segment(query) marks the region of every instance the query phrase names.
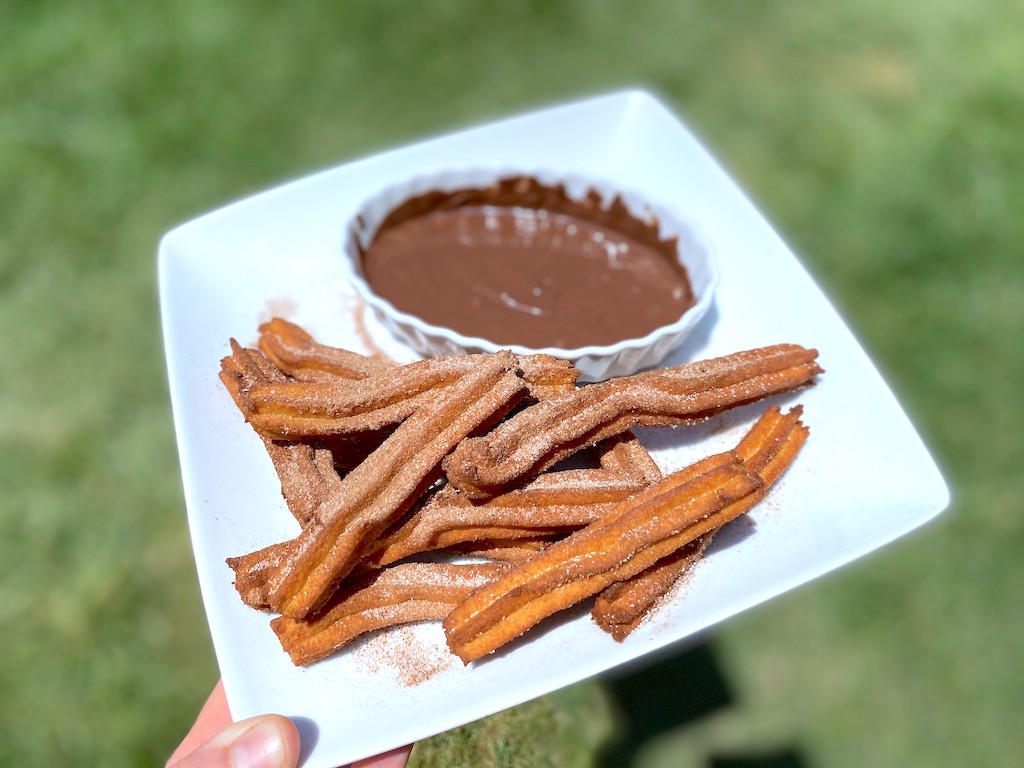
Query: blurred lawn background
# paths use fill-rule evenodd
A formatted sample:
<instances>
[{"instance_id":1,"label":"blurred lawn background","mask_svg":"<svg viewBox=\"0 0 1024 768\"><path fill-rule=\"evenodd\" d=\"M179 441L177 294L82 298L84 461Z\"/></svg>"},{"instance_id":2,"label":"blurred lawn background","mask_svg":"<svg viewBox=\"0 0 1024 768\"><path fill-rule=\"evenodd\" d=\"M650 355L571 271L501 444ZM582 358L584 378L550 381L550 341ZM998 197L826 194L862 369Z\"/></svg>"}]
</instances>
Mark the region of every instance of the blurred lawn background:
<instances>
[{"instance_id":1,"label":"blurred lawn background","mask_svg":"<svg viewBox=\"0 0 1024 768\"><path fill-rule=\"evenodd\" d=\"M0 661L0 765L161 765L193 719L217 674L198 594L183 507L162 355L155 281L155 249L163 231L202 212L277 183L404 142L566 99L632 86L649 87L678 112L733 173L821 282L891 383L946 472L955 504L939 521L863 561L716 628L698 647L642 671L580 685L417 746L416 766L703 766L1020 765L1024 759L1018 719L1024 710L1023 524L1024 400L1024 4L1018 0L880 2L485 2L273 4L2 1L0 5L0 485L0 597L6 629Z\"/></svg>"}]
</instances>

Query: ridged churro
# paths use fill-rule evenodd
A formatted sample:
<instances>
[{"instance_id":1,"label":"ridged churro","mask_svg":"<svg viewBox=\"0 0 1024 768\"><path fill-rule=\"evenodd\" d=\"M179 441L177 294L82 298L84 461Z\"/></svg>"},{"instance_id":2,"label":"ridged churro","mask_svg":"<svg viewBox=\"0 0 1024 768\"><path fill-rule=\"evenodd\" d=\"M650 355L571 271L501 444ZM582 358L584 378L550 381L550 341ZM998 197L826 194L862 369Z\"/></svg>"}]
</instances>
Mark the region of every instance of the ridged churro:
<instances>
[{"instance_id":1,"label":"ridged churro","mask_svg":"<svg viewBox=\"0 0 1024 768\"><path fill-rule=\"evenodd\" d=\"M807 431L799 422L799 407L779 420L774 408L757 423L735 450L712 456L667 477L622 502L614 513L554 544L486 586L473 592L449 614L444 623L449 647L467 663L510 642L543 619L618 582L632 578L671 553L749 510L763 496L767 481L779 475L788 466L806 439Z\"/></svg>"},{"instance_id":2,"label":"ridged churro","mask_svg":"<svg viewBox=\"0 0 1024 768\"><path fill-rule=\"evenodd\" d=\"M260 326L259 348L283 373L300 382L339 383L338 379L356 380L374 378L382 381L406 367L375 357L368 357L346 350L321 344L299 326L278 317ZM573 390L580 372L566 361L543 354L521 355L518 362L531 395L539 400ZM459 355L441 359L446 360L447 376L458 376L475 367L474 356ZM414 367L402 377L412 381L425 370L429 376L436 376L431 360L408 364ZM437 384L426 381L422 388L427 389Z\"/></svg>"},{"instance_id":3,"label":"ridged churro","mask_svg":"<svg viewBox=\"0 0 1024 768\"><path fill-rule=\"evenodd\" d=\"M610 634L617 641L621 642L648 616L661 600L702 557L706 548L713 539L715 530L697 538L630 579L614 583L597 595L591 614L596 624Z\"/></svg>"},{"instance_id":4,"label":"ridged churro","mask_svg":"<svg viewBox=\"0 0 1024 768\"><path fill-rule=\"evenodd\" d=\"M431 402L413 412L377 450L344 477L338 488L318 509L268 583L268 603L274 609L293 618L302 618L322 606L342 578L352 570L366 546L414 502L432 481L443 457L482 423L507 410L525 388L512 353L499 353L483 358L478 366L439 392Z\"/></svg>"},{"instance_id":5,"label":"ridged churro","mask_svg":"<svg viewBox=\"0 0 1024 768\"><path fill-rule=\"evenodd\" d=\"M419 361L360 379L344 379L274 382L256 385L245 392L247 420L263 436L278 439L306 439L350 435L371 432L400 423L422 405L427 404L436 397L435 390L443 389L463 376L467 368L466 361L457 356ZM472 367L482 362L485 356L477 356L469 362Z\"/></svg>"},{"instance_id":6,"label":"ridged churro","mask_svg":"<svg viewBox=\"0 0 1024 768\"><path fill-rule=\"evenodd\" d=\"M443 619L452 608L471 591L491 581L509 567L502 563L452 564L431 562L403 564L366 574L338 591L324 610L306 621L279 617L270 622L284 649L296 665L307 665L324 658L367 632L418 621Z\"/></svg>"},{"instance_id":7,"label":"ridged churro","mask_svg":"<svg viewBox=\"0 0 1024 768\"><path fill-rule=\"evenodd\" d=\"M304 443L277 441L260 435L281 483L282 494L293 516L303 525L309 520L313 512L328 495L332 483L337 480L332 451ZM223 359L220 377L239 409L246 413L249 392L257 385L284 382L288 379L261 351L245 349L231 339L232 354Z\"/></svg>"},{"instance_id":8,"label":"ridged churro","mask_svg":"<svg viewBox=\"0 0 1024 768\"><path fill-rule=\"evenodd\" d=\"M593 384L542 402L513 416L487 435L465 441L443 463L449 482L471 498L485 498L500 492L510 484L532 476L578 450L636 426L670 426L702 420L718 412L808 384L821 370L816 361L817 351L789 343L747 351L709 360L651 371Z\"/></svg>"},{"instance_id":9,"label":"ridged churro","mask_svg":"<svg viewBox=\"0 0 1024 768\"><path fill-rule=\"evenodd\" d=\"M392 369L398 365L382 357L363 355L347 350L318 343L309 333L297 325L278 316L259 326L259 348L280 370L295 379L303 381L330 380L338 378L360 379Z\"/></svg>"},{"instance_id":10,"label":"ridged churro","mask_svg":"<svg viewBox=\"0 0 1024 768\"><path fill-rule=\"evenodd\" d=\"M616 504L649 484L645 477L601 469L568 470L542 475L524 487L476 504L448 485L371 548L368 558L374 565L385 565L419 553L482 539L494 541L529 537L576 530L611 512Z\"/></svg>"},{"instance_id":11,"label":"ridged churro","mask_svg":"<svg viewBox=\"0 0 1024 768\"><path fill-rule=\"evenodd\" d=\"M596 453L601 468L559 471L541 475L522 488L480 503L469 500L449 486L423 495L420 506L367 546L359 568L378 568L427 551L455 548L464 553L472 553L476 541L482 557L521 559L523 541L566 535L612 511L616 503L661 477L657 466L638 439L628 431L599 445ZM235 585L245 603L263 611L270 607L267 591L268 578L291 554L295 542L287 541L228 561L235 574ZM338 475L327 470L316 489L325 498L327 483L339 483ZM309 490L299 485L300 502L308 505ZM296 515L302 525L310 518ZM316 470L306 465L307 473Z\"/></svg>"},{"instance_id":12,"label":"ridged churro","mask_svg":"<svg viewBox=\"0 0 1024 768\"><path fill-rule=\"evenodd\" d=\"M623 640L656 606L664 595L698 562L717 531L713 530L659 561L651 567L628 580L611 585L596 597L591 616L597 624L619 641ZM782 439L799 414L799 409L784 416L777 407L772 407L764 415L755 428L737 447L736 452L747 467L753 467L765 484L765 491L776 481L788 462L761 449L771 431L779 430L777 439Z\"/></svg>"},{"instance_id":13,"label":"ridged churro","mask_svg":"<svg viewBox=\"0 0 1024 768\"><path fill-rule=\"evenodd\" d=\"M600 468L565 470L541 475L524 486L481 502L470 500L449 485L432 496L397 527L385 533L368 551L367 564L379 567L423 552L484 540L497 542L570 533L609 513L616 503L661 478L660 471L648 452L632 432L628 431L598 444L596 453Z\"/></svg>"},{"instance_id":14,"label":"ridged churro","mask_svg":"<svg viewBox=\"0 0 1024 768\"><path fill-rule=\"evenodd\" d=\"M630 633L695 563L720 527L751 508L792 461L808 436L797 407L786 414L771 406L735 448L665 477L630 428L695 423L726 409L809 384L820 371L816 351L787 343L576 388L578 370L547 355L489 354L424 360L404 365L320 344L302 328L276 317L260 327L259 349L245 349L234 340L219 374L233 400L264 442L289 509L302 528L297 537L228 561L244 603L283 614L271 624L295 664L313 663L369 631L408 622L443 619L448 646L467 663L494 651L557 611L596 594L591 616L618 641ZM433 550L491 560L469 564L408 562L409 558ZM524 399L528 406L507 417Z\"/></svg>"},{"instance_id":15,"label":"ridged churro","mask_svg":"<svg viewBox=\"0 0 1024 768\"><path fill-rule=\"evenodd\" d=\"M657 606L661 600L702 557L718 530L712 530L659 561L649 568L630 579L612 584L596 597L591 616L597 624L620 642L638 626ZM780 437L787 434L790 425L800 413L798 409L783 417L778 407L772 407L765 414L754 429L737 448L736 452L748 467L754 467L765 484L765 490L775 482L788 463L784 458L774 457L774 461L767 461L772 452L759 450L771 430L779 430ZM765 463L755 464L759 455L763 457Z\"/></svg>"}]
</instances>

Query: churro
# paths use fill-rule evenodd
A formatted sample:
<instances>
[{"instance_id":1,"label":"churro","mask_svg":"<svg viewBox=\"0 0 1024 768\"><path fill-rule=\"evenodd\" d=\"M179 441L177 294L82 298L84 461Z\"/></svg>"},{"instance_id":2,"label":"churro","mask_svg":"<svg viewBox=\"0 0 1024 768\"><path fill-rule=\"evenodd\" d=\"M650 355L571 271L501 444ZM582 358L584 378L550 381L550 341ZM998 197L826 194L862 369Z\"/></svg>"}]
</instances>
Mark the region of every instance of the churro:
<instances>
[{"instance_id":1,"label":"churro","mask_svg":"<svg viewBox=\"0 0 1024 768\"><path fill-rule=\"evenodd\" d=\"M384 565L423 552L481 539L495 541L572 531L588 524L611 512L617 503L648 485L646 477L600 469L578 469L541 475L522 488L476 503L449 486L437 493L393 531L387 534L372 548L369 558L374 565Z\"/></svg>"},{"instance_id":2,"label":"churro","mask_svg":"<svg viewBox=\"0 0 1024 768\"><path fill-rule=\"evenodd\" d=\"M479 425L509 409L525 386L517 368L515 356L508 352L484 356L476 368L445 388L407 418L377 450L344 477L338 487L318 509L267 583L268 604L274 609L293 618L302 618L321 607L342 578L351 571L368 543L411 506L433 480L442 458Z\"/></svg>"},{"instance_id":3,"label":"churro","mask_svg":"<svg viewBox=\"0 0 1024 768\"><path fill-rule=\"evenodd\" d=\"M568 534L611 512L618 502L648 485L661 474L645 448L630 432L599 445L598 455L601 468L559 471L541 475L522 488L483 502L472 502L448 485L424 495L419 506L366 547L360 568L377 568L432 550L456 548L468 554L475 542L487 542L492 553L480 552L481 556L521 556L516 542ZM267 581L274 570L293 554L294 542L288 541L228 561L235 574L235 585L246 604L258 609L268 609ZM326 497L326 486L340 482L336 474L326 470L314 490ZM297 484L300 495L298 501L306 504L307 488ZM310 518L296 514L302 525ZM307 464L305 470L311 474L316 470Z\"/></svg>"},{"instance_id":4,"label":"churro","mask_svg":"<svg viewBox=\"0 0 1024 768\"><path fill-rule=\"evenodd\" d=\"M229 560L243 602L283 614L271 623L295 664L313 663L369 631L407 622L442 619L449 648L467 663L494 651L559 610L596 595L591 616L618 641L634 629L698 560L720 527L753 507L794 458L807 437L798 406L785 415L773 405L735 447L665 477L631 430L634 426L671 426L699 421L726 409L809 384L820 371L816 351L795 345L777 345L576 388L576 368L548 356L502 353L423 360L405 365L320 344L303 329L278 317L260 327L259 349L246 349L231 339L231 354L222 360L220 376L235 403L260 436L280 480L283 497L302 530L296 538ZM411 563L408 558L433 550L491 560L471 564ZM555 464L591 446L564 466ZM525 398L528 406L506 417Z\"/></svg>"},{"instance_id":5,"label":"churro","mask_svg":"<svg viewBox=\"0 0 1024 768\"><path fill-rule=\"evenodd\" d=\"M617 641L621 642L654 610L662 599L702 557L705 550L713 539L716 531L712 531L690 542L630 579L614 583L597 595L591 613L596 624L610 634Z\"/></svg>"},{"instance_id":6,"label":"churro","mask_svg":"<svg viewBox=\"0 0 1024 768\"><path fill-rule=\"evenodd\" d=\"M326 657L365 633L412 622L443 619L452 608L471 591L491 581L509 567L502 563L451 564L431 562L403 564L366 574L338 591L324 610L308 620L297 620L280 616L270 623L284 649L296 665L307 665Z\"/></svg>"},{"instance_id":7,"label":"churro","mask_svg":"<svg viewBox=\"0 0 1024 768\"><path fill-rule=\"evenodd\" d=\"M612 585L599 595L592 614L598 624L611 633L625 635L632 631L656 605L660 599L701 557L721 526L703 526L707 531L692 539L686 531L670 540L666 548L670 553L636 575ZM747 471L754 472L761 482L760 488L741 502L748 509L759 501L790 465L806 440L810 431L799 421L803 406L796 405L785 415L778 406L770 406L744 437L733 452ZM622 587L623 593L616 595L615 589ZM610 591L610 600L602 601ZM614 628L603 624L618 624Z\"/></svg>"},{"instance_id":8,"label":"churro","mask_svg":"<svg viewBox=\"0 0 1024 768\"><path fill-rule=\"evenodd\" d=\"M244 392L247 420L263 436L279 439L303 439L350 435L376 431L402 422L418 408L434 399L436 392L460 379L468 368L464 359L452 357L423 360L360 379L273 382L255 385ZM476 356L470 363L469 368L482 362L484 356Z\"/></svg>"},{"instance_id":9,"label":"churro","mask_svg":"<svg viewBox=\"0 0 1024 768\"><path fill-rule=\"evenodd\" d=\"M649 568L630 579L610 585L596 597L591 616L597 624L620 642L634 630L658 605L664 597L700 560L717 532L717 528L707 533L660 560ZM778 407L772 406L763 416L755 429L736 450L742 459L748 463L755 456L758 441L765 430L775 428L783 418ZM778 475L769 473L766 467L759 472L767 487L774 483ZM780 461L775 466L779 473L785 465Z\"/></svg>"},{"instance_id":10,"label":"churro","mask_svg":"<svg viewBox=\"0 0 1024 768\"><path fill-rule=\"evenodd\" d=\"M378 356L366 356L347 350L318 343L306 330L278 316L259 326L259 348L279 369L293 378L302 381L330 380L338 378L361 379L395 368L397 364Z\"/></svg>"},{"instance_id":11,"label":"churro","mask_svg":"<svg viewBox=\"0 0 1024 768\"><path fill-rule=\"evenodd\" d=\"M702 420L718 412L808 384L821 370L816 361L817 351L789 343L737 353L710 360L656 370L593 384L539 403L516 414L487 435L464 441L443 464L450 483L471 498L486 498L585 447L636 426L670 426Z\"/></svg>"},{"instance_id":12,"label":"churro","mask_svg":"<svg viewBox=\"0 0 1024 768\"><path fill-rule=\"evenodd\" d=\"M628 431L598 444L596 454L601 468L566 470L540 475L522 487L481 502L470 500L449 485L431 496L396 528L386 533L369 549L367 563L378 567L424 552L484 540L497 542L570 533L608 514L618 502L660 478L660 471L648 452L632 432Z\"/></svg>"},{"instance_id":13,"label":"churro","mask_svg":"<svg viewBox=\"0 0 1024 768\"><path fill-rule=\"evenodd\" d=\"M364 356L351 351L318 343L307 331L281 318L274 318L260 326L259 348L282 372L299 381L330 381L339 379L362 379L395 371L400 366L384 358ZM540 400L574 389L579 373L569 362L544 354L520 355L519 364L532 396ZM456 363L461 364L463 373L474 366L472 356L454 356Z\"/></svg>"},{"instance_id":14,"label":"churro","mask_svg":"<svg viewBox=\"0 0 1024 768\"><path fill-rule=\"evenodd\" d=\"M596 623L620 641L635 629L643 619L653 611L667 592L700 560L719 528L710 528L707 532L633 577L612 585L599 594L591 612ZM789 465L806 439L807 429L798 423L803 407L797 405L785 416L777 406L771 406L736 448L735 452L747 469L756 473L763 483L763 487L744 502L751 506L759 501Z\"/></svg>"},{"instance_id":15,"label":"churro","mask_svg":"<svg viewBox=\"0 0 1024 768\"><path fill-rule=\"evenodd\" d=\"M315 511L328 496L339 480L334 464L333 453L328 449L303 443L284 443L262 438L280 481L282 495L291 513L302 526L308 523Z\"/></svg>"},{"instance_id":16,"label":"churro","mask_svg":"<svg viewBox=\"0 0 1024 768\"><path fill-rule=\"evenodd\" d=\"M620 503L615 512L556 543L470 595L450 612L444 623L449 647L467 663L491 652L519 636L546 617L595 594L614 583L630 579L673 552L749 510L764 494L765 486L788 466L806 439L807 431L798 420L800 408L781 418L774 408L761 418L735 450L711 456L669 476Z\"/></svg>"}]
</instances>

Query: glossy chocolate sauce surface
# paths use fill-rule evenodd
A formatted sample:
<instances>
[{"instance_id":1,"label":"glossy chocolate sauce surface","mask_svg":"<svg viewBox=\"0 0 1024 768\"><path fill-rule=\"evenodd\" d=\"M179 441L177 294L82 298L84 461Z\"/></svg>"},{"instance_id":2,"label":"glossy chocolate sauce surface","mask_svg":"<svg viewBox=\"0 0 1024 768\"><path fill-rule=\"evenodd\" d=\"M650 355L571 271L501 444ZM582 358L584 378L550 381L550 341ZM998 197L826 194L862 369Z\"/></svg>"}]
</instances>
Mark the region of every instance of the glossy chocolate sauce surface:
<instances>
[{"instance_id":1,"label":"glossy chocolate sauce surface","mask_svg":"<svg viewBox=\"0 0 1024 768\"><path fill-rule=\"evenodd\" d=\"M656 223L646 223L631 215L618 199L606 207L595 192L582 201L571 200L560 186L548 187L526 177L515 177L484 188L447 193L433 192L408 200L387 217L362 257L364 274L371 288L398 308L428 322L500 344L569 349L642 337L657 328L676 321L695 302L689 280L677 257L675 240L660 240Z\"/></svg>"}]
</instances>

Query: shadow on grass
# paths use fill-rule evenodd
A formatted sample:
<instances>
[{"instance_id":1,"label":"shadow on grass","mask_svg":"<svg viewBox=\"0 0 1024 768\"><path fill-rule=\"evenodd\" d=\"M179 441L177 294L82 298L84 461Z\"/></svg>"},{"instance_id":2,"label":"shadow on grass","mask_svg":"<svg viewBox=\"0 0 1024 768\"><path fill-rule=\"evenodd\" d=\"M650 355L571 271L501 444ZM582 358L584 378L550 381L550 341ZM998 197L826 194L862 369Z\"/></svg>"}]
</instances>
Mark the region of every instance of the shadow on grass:
<instances>
[{"instance_id":1,"label":"shadow on grass","mask_svg":"<svg viewBox=\"0 0 1024 768\"><path fill-rule=\"evenodd\" d=\"M705 642L659 660L652 664L607 677L605 683L617 711L617 736L595 763L601 768L629 768L640 751L646 744L664 734L735 706L735 698L711 644ZM808 762L794 746L752 754L744 753L709 755L705 763L710 768L808 768Z\"/></svg>"},{"instance_id":2,"label":"shadow on grass","mask_svg":"<svg viewBox=\"0 0 1024 768\"><path fill-rule=\"evenodd\" d=\"M712 756L707 763L709 768L807 768L808 763L795 748L786 748L756 755L728 756Z\"/></svg>"}]
</instances>

